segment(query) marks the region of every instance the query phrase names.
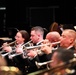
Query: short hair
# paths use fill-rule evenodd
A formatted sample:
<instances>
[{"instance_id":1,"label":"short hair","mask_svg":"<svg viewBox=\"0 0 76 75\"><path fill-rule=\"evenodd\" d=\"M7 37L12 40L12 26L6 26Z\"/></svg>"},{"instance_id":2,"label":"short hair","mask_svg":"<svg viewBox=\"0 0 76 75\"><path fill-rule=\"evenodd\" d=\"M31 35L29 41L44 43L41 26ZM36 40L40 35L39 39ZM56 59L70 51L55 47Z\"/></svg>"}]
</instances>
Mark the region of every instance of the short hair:
<instances>
[{"instance_id":1,"label":"short hair","mask_svg":"<svg viewBox=\"0 0 76 75\"><path fill-rule=\"evenodd\" d=\"M25 40L26 43L29 39L29 33L25 30L21 30L18 32L20 32L22 36Z\"/></svg>"},{"instance_id":2,"label":"short hair","mask_svg":"<svg viewBox=\"0 0 76 75\"><path fill-rule=\"evenodd\" d=\"M62 32L68 31L69 34L68 35L69 37L73 37L75 41L76 37L76 31L72 29L66 29Z\"/></svg>"},{"instance_id":3,"label":"short hair","mask_svg":"<svg viewBox=\"0 0 76 75\"><path fill-rule=\"evenodd\" d=\"M61 48L58 48L58 50L54 51L58 53L57 56L58 59L64 62L68 62L70 60L74 58L74 52L70 49L66 50L68 49L63 48L59 47Z\"/></svg>"},{"instance_id":4,"label":"short hair","mask_svg":"<svg viewBox=\"0 0 76 75\"><path fill-rule=\"evenodd\" d=\"M36 26L32 28L31 31L35 30L36 32L40 32L41 35L44 35L44 28L43 28L40 26Z\"/></svg>"}]
</instances>

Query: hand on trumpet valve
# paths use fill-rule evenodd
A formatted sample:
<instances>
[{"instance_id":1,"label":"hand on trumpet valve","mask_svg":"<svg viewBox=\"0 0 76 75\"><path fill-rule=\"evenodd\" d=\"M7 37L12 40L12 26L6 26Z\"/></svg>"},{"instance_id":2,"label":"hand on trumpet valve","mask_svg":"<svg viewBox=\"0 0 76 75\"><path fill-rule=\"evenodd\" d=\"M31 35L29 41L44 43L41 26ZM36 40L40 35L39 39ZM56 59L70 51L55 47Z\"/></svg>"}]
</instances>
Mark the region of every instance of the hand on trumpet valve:
<instances>
[{"instance_id":1,"label":"hand on trumpet valve","mask_svg":"<svg viewBox=\"0 0 76 75\"><path fill-rule=\"evenodd\" d=\"M29 51L27 55L32 58L35 58L33 57L37 56L37 51L33 50L29 50Z\"/></svg>"},{"instance_id":2,"label":"hand on trumpet valve","mask_svg":"<svg viewBox=\"0 0 76 75\"><path fill-rule=\"evenodd\" d=\"M41 51L45 53L46 54L52 53L52 45L48 40L44 40L42 44L47 44L49 45L45 45L41 47Z\"/></svg>"},{"instance_id":3,"label":"hand on trumpet valve","mask_svg":"<svg viewBox=\"0 0 76 75\"><path fill-rule=\"evenodd\" d=\"M8 45L7 42L2 45L4 51L5 50L7 52L13 51L11 50L13 49L9 46L6 45Z\"/></svg>"},{"instance_id":4,"label":"hand on trumpet valve","mask_svg":"<svg viewBox=\"0 0 76 75\"><path fill-rule=\"evenodd\" d=\"M16 49L16 53L23 53L23 49L22 46L17 46Z\"/></svg>"}]
</instances>

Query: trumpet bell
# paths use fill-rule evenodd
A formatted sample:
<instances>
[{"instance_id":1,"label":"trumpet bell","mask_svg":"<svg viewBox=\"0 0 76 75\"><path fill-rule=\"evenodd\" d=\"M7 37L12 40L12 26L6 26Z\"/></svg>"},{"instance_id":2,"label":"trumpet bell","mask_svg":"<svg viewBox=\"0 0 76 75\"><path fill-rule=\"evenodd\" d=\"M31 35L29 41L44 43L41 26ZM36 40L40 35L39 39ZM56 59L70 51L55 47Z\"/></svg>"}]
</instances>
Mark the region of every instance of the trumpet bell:
<instances>
[{"instance_id":1,"label":"trumpet bell","mask_svg":"<svg viewBox=\"0 0 76 75\"><path fill-rule=\"evenodd\" d=\"M44 65L46 65L54 61L52 59L51 61L47 61L47 62L40 63L36 61L35 62L36 66L39 68Z\"/></svg>"}]
</instances>

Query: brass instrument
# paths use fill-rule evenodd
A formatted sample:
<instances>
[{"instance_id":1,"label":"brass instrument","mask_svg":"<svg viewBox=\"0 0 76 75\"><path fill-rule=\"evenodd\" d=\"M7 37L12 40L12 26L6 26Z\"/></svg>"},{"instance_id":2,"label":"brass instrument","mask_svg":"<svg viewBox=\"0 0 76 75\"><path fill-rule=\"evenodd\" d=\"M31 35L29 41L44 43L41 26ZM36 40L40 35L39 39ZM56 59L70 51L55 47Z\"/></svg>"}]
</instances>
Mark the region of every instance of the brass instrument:
<instances>
[{"instance_id":1,"label":"brass instrument","mask_svg":"<svg viewBox=\"0 0 76 75\"><path fill-rule=\"evenodd\" d=\"M43 70L36 71L28 74L27 75L45 75L43 73L46 71L47 71L47 69L43 69ZM41 73L42 73L42 74L41 74Z\"/></svg>"},{"instance_id":2,"label":"brass instrument","mask_svg":"<svg viewBox=\"0 0 76 75\"><path fill-rule=\"evenodd\" d=\"M74 57L76 58L76 53L74 53Z\"/></svg>"},{"instance_id":3,"label":"brass instrument","mask_svg":"<svg viewBox=\"0 0 76 75\"><path fill-rule=\"evenodd\" d=\"M8 55L10 53L8 52L4 54L2 54L2 57L4 57Z\"/></svg>"},{"instance_id":4,"label":"brass instrument","mask_svg":"<svg viewBox=\"0 0 76 75\"><path fill-rule=\"evenodd\" d=\"M0 54L3 56L1 57L4 57L11 54L13 52L15 52L15 50L8 52L4 54Z\"/></svg>"},{"instance_id":5,"label":"brass instrument","mask_svg":"<svg viewBox=\"0 0 76 75\"><path fill-rule=\"evenodd\" d=\"M64 62L59 64L54 67L51 67L48 71L48 69L44 71L37 74L38 75L45 75L47 72L47 75L53 75L51 74L56 75L65 75L66 73L66 75L70 74L68 75L73 75L74 72L76 75L76 71L72 68L73 69L69 68L75 66L76 65L76 58L74 58L68 61L69 62ZM62 70L66 71L64 73L64 74L62 74L61 71ZM75 64L75 65L74 65L74 64Z\"/></svg>"},{"instance_id":6,"label":"brass instrument","mask_svg":"<svg viewBox=\"0 0 76 75\"><path fill-rule=\"evenodd\" d=\"M38 48L40 48L40 47L48 45L49 47L50 44L41 44L43 45L34 46L26 47L27 50ZM52 43L51 44L59 44L60 42L61 41Z\"/></svg>"},{"instance_id":7,"label":"brass instrument","mask_svg":"<svg viewBox=\"0 0 76 75\"><path fill-rule=\"evenodd\" d=\"M42 46L46 46L44 45L39 45L37 46L25 47L26 48L22 50L26 52L27 52L27 50L38 48ZM25 54L24 52L19 54L18 53L10 54L9 58L10 57L13 58L13 57L23 54L23 59L24 58L28 57L27 56L27 54L25 57L24 53ZM8 54L9 54L9 53L8 52Z\"/></svg>"},{"instance_id":8,"label":"brass instrument","mask_svg":"<svg viewBox=\"0 0 76 75\"><path fill-rule=\"evenodd\" d=\"M1 54L6 51L2 50L1 52L0 50L0 54L4 57L8 55L9 55L9 59L10 57L14 57L16 55L21 55L19 54L16 53L15 55L10 53L15 52L15 50L13 50L4 54ZM12 42L6 45L7 46L9 46L15 43L17 41L13 41L15 42ZM30 43L31 41L31 40L26 43L22 45L22 47ZM4 46L0 47L3 48L3 47Z\"/></svg>"},{"instance_id":9,"label":"brass instrument","mask_svg":"<svg viewBox=\"0 0 76 75\"><path fill-rule=\"evenodd\" d=\"M23 53L18 53L20 54L16 53L14 54L10 54L8 55L9 59L11 59L16 56L21 55Z\"/></svg>"},{"instance_id":10,"label":"brass instrument","mask_svg":"<svg viewBox=\"0 0 76 75\"><path fill-rule=\"evenodd\" d=\"M33 41L31 40L22 45L22 47L23 47L28 44L31 45L29 44Z\"/></svg>"},{"instance_id":11,"label":"brass instrument","mask_svg":"<svg viewBox=\"0 0 76 75\"><path fill-rule=\"evenodd\" d=\"M12 67L4 66L0 66L0 75L22 75L22 73L17 67L11 66Z\"/></svg>"},{"instance_id":12,"label":"brass instrument","mask_svg":"<svg viewBox=\"0 0 76 75\"><path fill-rule=\"evenodd\" d=\"M17 41L14 41L10 43L5 46L9 46L15 43ZM1 50L4 46L1 46L3 47L0 47Z\"/></svg>"},{"instance_id":13,"label":"brass instrument","mask_svg":"<svg viewBox=\"0 0 76 75\"><path fill-rule=\"evenodd\" d=\"M7 52L5 50L1 50L0 52L0 53L3 57L7 56L10 52L5 53L4 52ZM7 46L9 46L15 43L17 41L14 41L6 45ZM1 49L5 46L3 46L1 47L0 48ZM5 54L1 54L3 53L4 53Z\"/></svg>"},{"instance_id":14,"label":"brass instrument","mask_svg":"<svg viewBox=\"0 0 76 75\"><path fill-rule=\"evenodd\" d=\"M44 44L36 46L25 47L24 46L28 44L32 41L30 41L26 43L21 46L23 48L24 47L24 49L22 50L26 52L26 56L24 55L25 53L24 52L19 54L17 53L11 55L10 53L10 57L12 57L12 58L19 55L23 54L23 58L26 58L27 57L27 50L35 49L36 48L40 48L40 47L48 45L49 46L51 44ZM60 42L61 41L52 43L53 44L59 44ZM41 52L42 53L41 49L40 52L38 49L38 54Z\"/></svg>"},{"instance_id":15,"label":"brass instrument","mask_svg":"<svg viewBox=\"0 0 76 75\"><path fill-rule=\"evenodd\" d=\"M45 62L41 63L40 63L36 61L35 62L35 63L37 67L38 68L39 68L44 65L46 65L54 61L52 60L48 61Z\"/></svg>"},{"instance_id":16,"label":"brass instrument","mask_svg":"<svg viewBox=\"0 0 76 75\"><path fill-rule=\"evenodd\" d=\"M9 59L11 59L16 56L23 54L24 55L24 51L23 53L16 53L16 50L12 50L12 52L10 52L6 55L9 55ZM25 45L30 45L31 47L30 43L33 41L31 40L25 43L26 44L21 45L22 49L25 50L22 48L26 48ZM14 54L10 54L13 52L15 51L15 53ZM24 56L24 57L25 57L26 56Z\"/></svg>"}]
</instances>

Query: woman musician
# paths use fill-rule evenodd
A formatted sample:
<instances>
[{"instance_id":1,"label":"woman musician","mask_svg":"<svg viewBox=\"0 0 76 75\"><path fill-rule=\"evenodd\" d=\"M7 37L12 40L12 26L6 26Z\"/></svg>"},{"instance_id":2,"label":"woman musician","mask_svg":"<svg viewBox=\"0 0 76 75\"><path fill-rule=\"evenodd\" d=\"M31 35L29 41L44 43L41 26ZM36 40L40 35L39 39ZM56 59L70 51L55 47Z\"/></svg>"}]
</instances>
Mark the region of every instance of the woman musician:
<instances>
[{"instance_id":1,"label":"woman musician","mask_svg":"<svg viewBox=\"0 0 76 75\"><path fill-rule=\"evenodd\" d=\"M35 62L35 61L39 61L38 58L38 57L33 58L35 59L30 60L27 55L27 58L24 59L22 55L17 55L19 56L16 56L9 60L12 60L14 64L13 65L17 67L22 71L23 75L24 75L30 72L37 70L38 69L33 66L35 65L36 67ZM29 39L29 35L27 31L23 30L19 30L21 31L18 31L15 37L16 41L15 46L14 44L15 49L14 50L17 52L14 52L18 54L23 53L27 53L27 51L23 52L24 51L22 47L26 48L26 46L30 46L29 42L27 45L25 45ZM10 46L4 46L6 47L2 48L8 52L10 52L12 49ZM8 64L9 64L9 63L8 62ZM33 69L32 70L32 68L33 68Z\"/></svg>"},{"instance_id":2,"label":"woman musician","mask_svg":"<svg viewBox=\"0 0 76 75\"><path fill-rule=\"evenodd\" d=\"M13 46L7 46L7 44L5 42L3 45L3 51L4 49L7 53L8 52L12 51L13 48L15 51L15 53L23 53L23 50L21 45L22 45L28 41L29 40L29 36L28 32L24 30L21 30L17 32L15 38L15 42ZM23 55L19 55L19 56L12 58L14 59L9 59L9 56L8 59L10 60L7 61L9 66L15 66L19 68L22 72L24 74L26 72L25 69L25 62L22 56ZM12 61L12 65L11 63Z\"/></svg>"}]
</instances>

